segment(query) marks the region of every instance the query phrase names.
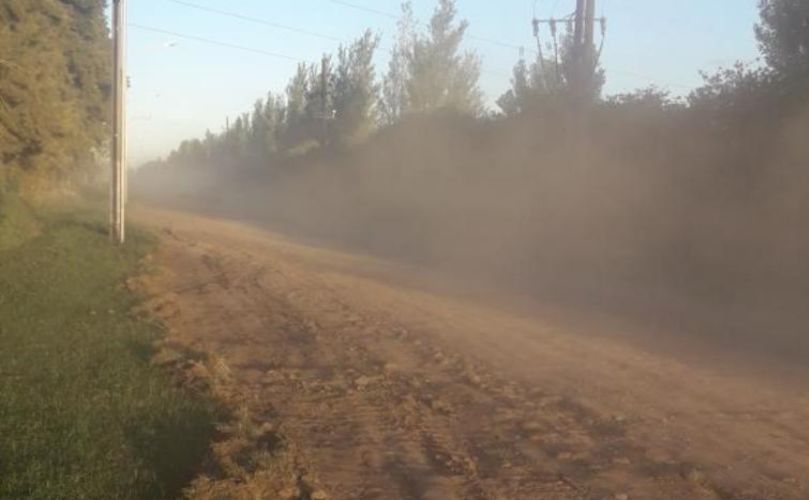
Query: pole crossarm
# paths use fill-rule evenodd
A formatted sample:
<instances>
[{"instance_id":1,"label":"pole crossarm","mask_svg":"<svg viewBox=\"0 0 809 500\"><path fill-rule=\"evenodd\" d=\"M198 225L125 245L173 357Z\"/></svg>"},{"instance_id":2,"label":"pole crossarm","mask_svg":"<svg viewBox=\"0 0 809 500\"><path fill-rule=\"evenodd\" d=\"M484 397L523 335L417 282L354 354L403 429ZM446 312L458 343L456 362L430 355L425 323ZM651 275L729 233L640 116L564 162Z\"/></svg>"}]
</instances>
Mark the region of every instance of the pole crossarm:
<instances>
[{"instance_id":1,"label":"pole crossarm","mask_svg":"<svg viewBox=\"0 0 809 500\"><path fill-rule=\"evenodd\" d=\"M567 26L571 44L568 48L568 57L571 63L569 75L567 75L568 82L575 95L583 95L594 76L600 59L606 36L607 18L603 16L599 17L595 16L597 0L576 0L576 12L563 17L538 18L535 16L532 20L533 33L536 40L539 53L539 63L544 73L545 67L542 38L542 26L548 26L554 49L554 63L557 81L561 81L558 38L559 24ZM595 56L591 57L591 47L594 47L596 24L600 27L601 40L599 46L595 51Z\"/></svg>"}]
</instances>

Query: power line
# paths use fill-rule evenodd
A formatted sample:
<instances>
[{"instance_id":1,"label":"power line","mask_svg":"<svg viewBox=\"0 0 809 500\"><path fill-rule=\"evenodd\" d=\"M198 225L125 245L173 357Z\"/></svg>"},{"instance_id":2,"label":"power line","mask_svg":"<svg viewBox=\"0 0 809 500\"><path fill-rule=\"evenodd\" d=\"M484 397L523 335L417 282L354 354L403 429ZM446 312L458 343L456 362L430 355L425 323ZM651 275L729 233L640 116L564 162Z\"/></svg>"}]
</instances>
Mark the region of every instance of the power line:
<instances>
[{"instance_id":1,"label":"power line","mask_svg":"<svg viewBox=\"0 0 809 500\"><path fill-rule=\"evenodd\" d=\"M182 0L167 0L167 1L190 8L220 15L267 26L274 28L334 41L341 42L346 42L341 38L296 27L282 24L267 20L234 12L208 7L194 3Z\"/></svg>"},{"instance_id":2,"label":"power line","mask_svg":"<svg viewBox=\"0 0 809 500\"><path fill-rule=\"evenodd\" d=\"M326 0L332 3L357 10L381 16L392 19L399 19L398 15L390 12L373 8L343 0ZM515 50L523 50L522 46L489 38L477 36L472 34L466 34L469 39L498 46ZM481 70L482 73L503 78L511 78L511 75L507 75L503 73L486 70ZM424 25L424 22L418 24Z\"/></svg>"},{"instance_id":3,"label":"power line","mask_svg":"<svg viewBox=\"0 0 809 500\"><path fill-rule=\"evenodd\" d=\"M611 68L608 72L628 76L651 82L653 84L658 84L670 87L674 87L686 89L693 89L694 85L687 85L682 83L672 82L665 82L651 76L633 71L620 68Z\"/></svg>"},{"instance_id":4,"label":"power line","mask_svg":"<svg viewBox=\"0 0 809 500\"><path fill-rule=\"evenodd\" d=\"M332 3L340 5L362 11L386 17L394 19L398 19L398 15L385 11L380 10L346 1L340 0L327 0Z\"/></svg>"},{"instance_id":5,"label":"power line","mask_svg":"<svg viewBox=\"0 0 809 500\"><path fill-rule=\"evenodd\" d=\"M393 19L398 19L399 16L393 13L389 12L342 0L326 0L332 3L357 10L366 12ZM468 34L467 37L471 40L477 41L506 48L518 50L524 47L515 44L491 38L478 36L473 34ZM427 23L422 22L418 23L423 25Z\"/></svg>"},{"instance_id":6,"label":"power line","mask_svg":"<svg viewBox=\"0 0 809 500\"><path fill-rule=\"evenodd\" d=\"M692 89L695 87L692 85L687 85L682 83L670 82L663 82L653 77L632 71L621 69L610 68L612 69L607 70L612 73L622 74L628 76L645 80L654 84L660 83L661 84L669 87L673 87L685 89Z\"/></svg>"},{"instance_id":7,"label":"power line","mask_svg":"<svg viewBox=\"0 0 809 500\"><path fill-rule=\"evenodd\" d=\"M167 0L167 1L190 8L218 15L223 16L285 30L342 43L348 43L347 40L333 36L292 26L277 23L235 12L206 7L195 3L184 0ZM196 38L201 41L243 50L248 50L252 52L262 52L261 50L205 39L172 33L166 33L185 38ZM370 8L365 8L361 6L340 0L328 0L335 3L346 6L363 10L381 15L389 15L395 18L396 16L385 12ZM510 78L511 76L500 72L481 69L481 73L502 78ZM394 53L393 49L383 47L382 49L390 54ZM503 43L502 46L514 48L519 48L517 46L513 46ZM490 44L501 44L494 40L488 40ZM140 28L155 31L155 28Z\"/></svg>"},{"instance_id":8,"label":"power line","mask_svg":"<svg viewBox=\"0 0 809 500\"><path fill-rule=\"evenodd\" d=\"M128 26L134 28L146 31L168 35L183 39L200 42L232 49L255 53L267 56L299 62L299 58L294 57L283 54L225 42L219 41L197 36L185 34L154 27L142 25L134 23L129 23Z\"/></svg>"},{"instance_id":9,"label":"power line","mask_svg":"<svg viewBox=\"0 0 809 500\"><path fill-rule=\"evenodd\" d=\"M494 39L483 37L478 36L470 34L468 37L469 39L493 45L511 49L518 50L524 49L525 47L506 42L502 42Z\"/></svg>"},{"instance_id":10,"label":"power line","mask_svg":"<svg viewBox=\"0 0 809 500\"><path fill-rule=\"evenodd\" d=\"M306 35L343 43L348 42L345 39L322 33L273 22L263 19L235 12L211 8L184 0L167 0L167 1L190 8L222 16L263 25L274 28L281 29ZM211 39L133 23L128 23L129 26L138 29L173 36L184 39L257 54L299 62L302 59L280 53ZM340 0L326 0L336 4L388 17L397 18L397 16L391 13ZM610 69L609 71L639 78L652 82L656 82L654 78L634 72L617 69ZM480 73L501 78L511 78L511 75L496 71L482 69ZM488 42L511 48L517 48L517 46L491 39L484 39ZM692 88L686 85L674 83L666 83L669 87ZM393 49L387 48L382 49L389 53L393 53Z\"/></svg>"}]
</instances>

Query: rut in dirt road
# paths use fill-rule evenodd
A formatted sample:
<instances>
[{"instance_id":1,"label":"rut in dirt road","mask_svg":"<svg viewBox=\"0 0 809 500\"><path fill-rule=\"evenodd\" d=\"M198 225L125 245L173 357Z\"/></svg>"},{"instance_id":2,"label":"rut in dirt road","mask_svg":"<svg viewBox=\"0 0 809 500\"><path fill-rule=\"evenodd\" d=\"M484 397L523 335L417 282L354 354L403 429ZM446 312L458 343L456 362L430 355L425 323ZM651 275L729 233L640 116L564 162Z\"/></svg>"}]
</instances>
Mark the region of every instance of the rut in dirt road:
<instances>
[{"instance_id":1,"label":"rut in dirt road","mask_svg":"<svg viewBox=\"0 0 809 500\"><path fill-rule=\"evenodd\" d=\"M193 347L215 352L227 361L241 391L251 396L250 412L278 424L281 433L303 450L312 470L334 498L527 498L539 493L544 498L577 498L577 488L557 470L541 468L508 442L528 431L539 432L540 424L521 425L517 401L523 398L517 386L496 389L483 372L416 339L409 331L382 318L363 317L310 281L296 282L281 271L257 264L245 255L239 262L237 275L226 257L175 240L196 281L188 286L180 285L174 313L187 314L191 309L183 310L183 298L197 311L205 311L205 326L197 324ZM562 402L535 396L548 408L558 410ZM319 322L306 317L305 308L317 305ZM383 351L389 351L396 362L387 361ZM492 435L496 419L497 435Z\"/></svg>"},{"instance_id":2,"label":"rut in dirt road","mask_svg":"<svg viewBox=\"0 0 809 500\"><path fill-rule=\"evenodd\" d=\"M169 227L155 260L165 272L147 279L147 289L156 296L150 307L170 326L169 342L192 351L211 354L227 366L226 397L242 406L253 426L272 430L270 439L236 445L266 459L231 459L242 476L237 482L221 470L190 491L199 498L214 498L212 491L227 492L226 498L461 499L686 498L801 498L803 485L795 478L765 482L753 489L730 491L710 477L701 465L671 453L662 453L636 437L637 417L605 413L562 389L552 380L537 379L533 384L505 377L485 361L453 348L430 330L443 326L417 317L405 318L359 287L352 293L332 278L345 263L335 262L333 268L306 260L293 245L277 240L206 239L173 219L159 219Z\"/></svg>"}]
</instances>

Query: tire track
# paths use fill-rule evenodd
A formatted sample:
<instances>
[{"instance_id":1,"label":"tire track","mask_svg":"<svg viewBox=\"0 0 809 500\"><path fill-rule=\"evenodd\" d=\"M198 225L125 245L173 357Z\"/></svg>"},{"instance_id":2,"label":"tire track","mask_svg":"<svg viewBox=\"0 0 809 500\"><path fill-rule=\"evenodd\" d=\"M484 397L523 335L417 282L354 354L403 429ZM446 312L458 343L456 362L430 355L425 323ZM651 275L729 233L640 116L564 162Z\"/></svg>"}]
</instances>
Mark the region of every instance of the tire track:
<instances>
[{"instance_id":1,"label":"tire track","mask_svg":"<svg viewBox=\"0 0 809 500\"><path fill-rule=\"evenodd\" d=\"M759 485L740 487L716 480L708 463L702 464L654 439L639 439L651 429L642 417L611 414L566 389L566 380L538 378L532 383L508 377L486 360L471 356L441 340L438 330L458 327L428 315L403 316L402 310L414 310L408 301L400 311L362 287L349 288L332 276L334 269L306 265L298 250L285 243L256 243L237 235L228 244L187 229L170 232L155 259L166 271L144 286L156 297L152 310L170 326L170 343L209 356L204 367L193 364L186 369L207 371L223 400L235 411L214 449L219 464L198 480L189 495L196 498L474 499L745 498L801 498L806 491L800 478L758 479ZM774 415L759 415L760 419L775 419L767 426L789 436L794 429ZM800 441L794 444L795 454L803 447Z\"/></svg>"}]
</instances>

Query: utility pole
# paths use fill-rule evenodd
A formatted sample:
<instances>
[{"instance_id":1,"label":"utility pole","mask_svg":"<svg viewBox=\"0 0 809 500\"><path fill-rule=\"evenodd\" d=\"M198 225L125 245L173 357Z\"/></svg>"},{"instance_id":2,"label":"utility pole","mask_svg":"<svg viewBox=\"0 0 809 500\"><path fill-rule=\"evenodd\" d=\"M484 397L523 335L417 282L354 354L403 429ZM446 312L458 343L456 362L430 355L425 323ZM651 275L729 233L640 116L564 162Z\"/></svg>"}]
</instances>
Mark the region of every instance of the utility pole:
<instances>
[{"instance_id":1,"label":"utility pole","mask_svg":"<svg viewBox=\"0 0 809 500\"><path fill-rule=\"evenodd\" d=\"M575 16L574 45L575 47L580 48L583 44L584 40L585 12L589 0L577 0Z\"/></svg>"},{"instance_id":2,"label":"utility pole","mask_svg":"<svg viewBox=\"0 0 809 500\"><path fill-rule=\"evenodd\" d=\"M568 75L570 89L577 100L583 99L592 81L600 52L600 48L594 55L595 27L598 22L601 26L602 44L606 31L606 17L595 18L597 0L576 0L576 9L571 21L571 16L560 19L553 18L547 19L533 19L534 34L537 39L538 50L541 58L543 58L540 26L548 25L554 43L555 51L555 61L557 69L557 79L561 78L558 73L559 63L557 36L557 24L567 23L568 29L572 29L573 35L570 57L570 71ZM545 64L541 59L540 63Z\"/></svg>"},{"instance_id":3,"label":"utility pole","mask_svg":"<svg viewBox=\"0 0 809 500\"><path fill-rule=\"evenodd\" d=\"M585 24L584 37L583 44L584 42L585 47L592 47L594 43L594 37L596 4L596 0L586 0L587 5L586 10L584 24Z\"/></svg>"},{"instance_id":4,"label":"utility pole","mask_svg":"<svg viewBox=\"0 0 809 500\"><path fill-rule=\"evenodd\" d=\"M111 203L110 234L113 241L118 244L124 244L125 237L126 169L126 119L125 98L127 85L125 63L125 0L113 0L113 38L114 50L113 65L114 69L113 82L113 126L112 141Z\"/></svg>"},{"instance_id":5,"label":"utility pole","mask_svg":"<svg viewBox=\"0 0 809 500\"><path fill-rule=\"evenodd\" d=\"M587 44L588 36L592 35L591 27L592 23L587 16L592 8L594 12L595 0L577 0L577 6L575 16L574 51L574 67L575 81L571 82L575 98L579 102L585 94L590 78L587 61L587 56L590 48Z\"/></svg>"}]
</instances>

